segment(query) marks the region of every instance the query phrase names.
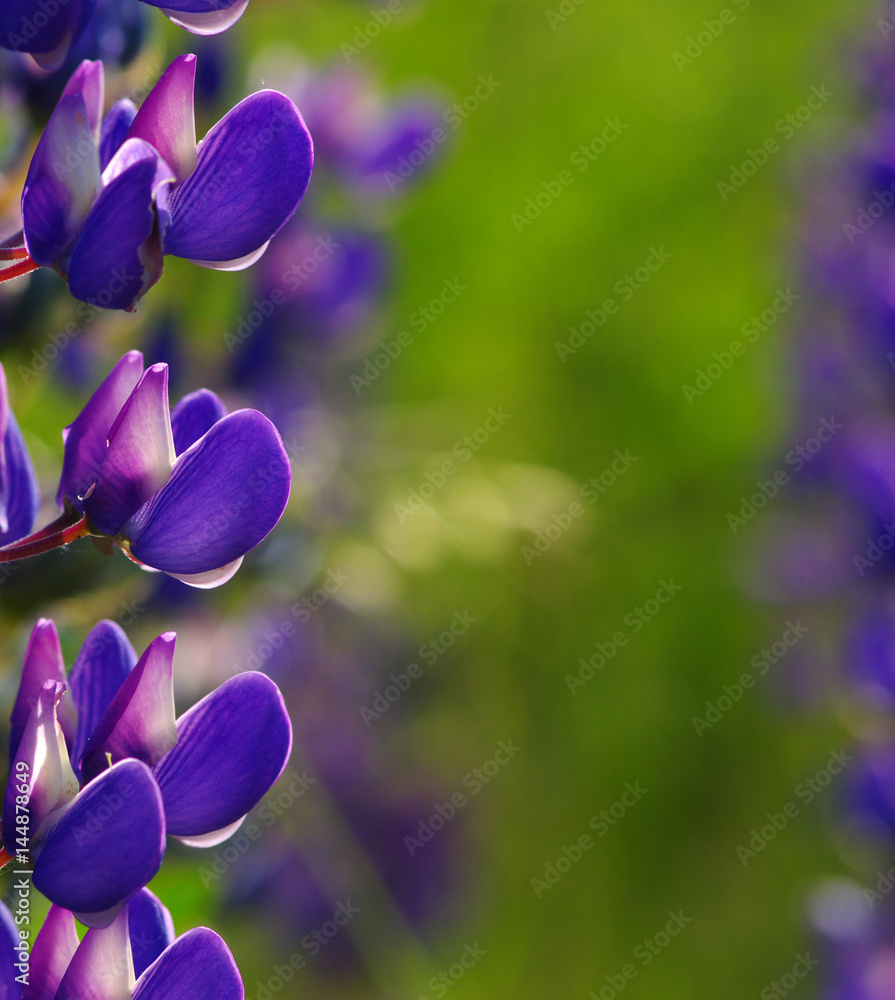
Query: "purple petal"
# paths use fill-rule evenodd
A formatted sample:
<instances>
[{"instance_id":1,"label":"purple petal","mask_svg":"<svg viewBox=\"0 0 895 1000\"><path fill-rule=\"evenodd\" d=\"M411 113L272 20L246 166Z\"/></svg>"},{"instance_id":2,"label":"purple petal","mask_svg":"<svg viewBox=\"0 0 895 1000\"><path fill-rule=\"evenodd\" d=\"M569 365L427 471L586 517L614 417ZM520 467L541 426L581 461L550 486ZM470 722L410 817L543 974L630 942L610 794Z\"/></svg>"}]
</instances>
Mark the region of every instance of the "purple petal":
<instances>
[{"instance_id":1,"label":"purple petal","mask_svg":"<svg viewBox=\"0 0 895 1000\"><path fill-rule=\"evenodd\" d=\"M182 398L171 412L171 420L176 455L182 454L205 434L213 425L226 416L227 410L220 398L208 389L201 389Z\"/></svg>"},{"instance_id":2,"label":"purple petal","mask_svg":"<svg viewBox=\"0 0 895 1000\"><path fill-rule=\"evenodd\" d=\"M52 901L80 915L81 921L91 926L98 925L98 914L104 915L127 900L152 879L160 867L165 847L165 824L161 794L149 770L141 761L128 760L114 765L92 782L81 792L53 830L36 856L33 877L34 886Z\"/></svg>"},{"instance_id":3,"label":"purple petal","mask_svg":"<svg viewBox=\"0 0 895 1000\"><path fill-rule=\"evenodd\" d=\"M22 970L16 967L19 961L19 953L17 949L21 942L18 931L10 911L0 901L0 1000L19 1000L22 993L22 985L15 980L23 974Z\"/></svg>"},{"instance_id":4,"label":"purple petal","mask_svg":"<svg viewBox=\"0 0 895 1000\"><path fill-rule=\"evenodd\" d=\"M45 682L51 681L66 685L66 673L57 631L53 622L48 619L39 619L31 633L25 655L20 683L10 719L9 761L15 759L29 719L39 700ZM69 713L73 721L74 715Z\"/></svg>"},{"instance_id":5,"label":"purple petal","mask_svg":"<svg viewBox=\"0 0 895 1000\"><path fill-rule=\"evenodd\" d=\"M78 947L79 943L74 917L72 912L52 904L31 949L29 981L22 994L22 1000L54 1000L61 981Z\"/></svg>"},{"instance_id":6,"label":"purple petal","mask_svg":"<svg viewBox=\"0 0 895 1000\"><path fill-rule=\"evenodd\" d=\"M42 833L41 827L51 816L74 799L78 791L78 782L72 770L63 733L57 719L56 708L66 686L62 683L47 681L41 690L21 739L4 797L2 820L3 843L9 853L24 852ZM27 812L23 815L17 804L19 795L27 798Z\"/></svg>"},{"instance_id":7,"label":"purple petal","mask_svg":"<svg viewBox=\"0 0 895 1000\"><path fill-rule=\"evenodd\" d=\"M127 678L137 661L136 654L122 629L112 621L104 620L97 624L88 635L75 661L70 678L71 692L78 712L78 726L70 758L78 769L89 738L109 708L113 699Z\"/></svg>"},{"instance_id":8,"label":"purple petal","mask_svg":"<svg viewBox=\"0 0 895 1000\"><path fill-rule=\"evenodd\" d=\"M299 112L288 98L274 91L262 91L243 100L212 128L199 147L197 167L171 198L171 223L165 237L165 252L200 262L231 261L253 253L273 237L298 208L309 183L313 160L312 141Z\"/></svg>"},{"instance_id":9,"label":"purple petal","mask_svg":"<svg viewBox=\"0 0 895 1000\"><path fill-rule=\"evenodd\" d=\"M105 169L126 138L137 112L136 106L128 99L121 99L113 106L102 121L99 144L101 169Z\"/></svg>"},{"instance_id":10,"label":"purple petal","mask_svg":"<svg viewBox=\"0 0 895 1000\"><path fill-rule=\"evenodd\" d=\"M291 478L289 461L277 430L266 417L254 410L239 410L218 421L203 438L177 459L170 480L120 532L134 557L150 567L177 574L198 574L227 565L258 544L275 527L288 501Z\"/></svg>"},{"instance_id":11,"label":"purple petal","mask_svg":"<svg viewBox=\"0 0 895 1000\"><path fill-rule=\"evenodd\" d=\"M61 98L41 137L31 161L22 196L22 213L26 243L30 255L38 264L54 268L63 262L86 218L100 184L99 157L83 96L76 94Z\"/></svg>"},{"instance_id":12,"label":"purple petal","mask_svg":"<svg viewBox=\"0 0 895 1000\"><path fill-rule=\"evenodd\" d=\"M104 73L102 61L83 60L69 79L62 92L62 97L77 95L81 96L84 101L90 127L95 140L98 140L104 101Z\"/></svg>"},{"instance_id":13,"label":"purple petal","mask_svg":"<svg viewBox=\"0 0 895 1000\"><path fill-rule=\"evenodd\" d=\"M137 978L151 965L175 939L173 922L170 913L150 890L143 888L128 903L129 923L129 931L134 967L134 973Z\"/></svg>"},{"instance_id":14,"label":"purple petal","mask_svg":"<svg viewBox=\"0 0 895 1000\"><path fill-rule=\"evenodd\" d=\"M171 175L150 145L136 139L125 142L112 159L103 174L104 188L89 213L76 242L68 269L69 286L72 294L86 302L100 307L130 310L161 275L162 257L155 199L156 191Z\"/></svg>"},{"instance_id":15,"label":"purple petal","mask_svg":"<svg viewBox=\"0 0 895 1000\"><path fill-rule=\"evenodd\" d=\"M84 503L84 510L94 527L104 534L114 535L170 478L175 456L168 400L168 367L162 363L149 367L120 412L109 432L109 442L96 487Z\"/></svg>"},{"instance_id":16,"label":"purple petal","mask_svg":"<svg viewBox=\"0 0 895 1000\"><path fill-rule=\"evenodd\" d=\"M168 574L173 578L195 588L202 589L213 589L225 583L234 576L242 564L244 558L242 556L228 564L206 572L193 574L178 574L174 573Z\"/></svg>"},{"instance_id":17,"label":"purple petal","mask_svg":"<svg viewBox=\"0 0 895 1000\"><path fill-rule=\"evenodd\" d=\"M126 1000L133 984L133 966L128 947L128 915L126 909L121 911L111 924L101 929L90 929L80 944L60 984L55 1000Z\"/></svg>"},{"instance_id":18,"label":"purple petal","mask_svg":"<svg viewBox=\"0 0 895 1000\"><path fill-rule=\"evenodd\" d=\"M14 416L10 410L3 446L6 462L7 481L5 502L7 527L5 532L0 533L0 545L22 538L32 530L40 507L40 487L25 441Z\"/></svg>"},{"instance_id":19,"label":"purple petal","mask_svg":"<svg viewBox=\"0 0 895 1000\"><path fill-rule=\"evenodd\" d=\"M89 782L108 766L108 756L114 762L128 758L135 758L152 767L174 746L177 738L175 722L173 687L173 661L176 634L168 631L150 644L113 699L111 705L89 739L82 763L83 778Z\"/></svg>"},{"instance_id":20,"label":"purple petal","mask_svg":"<svg viewBox=\"0 0 895 1000\"><path fill-rule=\"evenodd\" d=\"M198 927L179 937L140 978L132 994L132 1000L172 1000L183 997L192 1000L244 1000L243 982L232 956L223 940L208 928Z\"/></svg>"},{"instance_id":21,"label":"purple petal","mask_svg":"<svg viewBox=\"0 0 895 1000\"><path fill-rule=\"evenodd\" d=\"M130 351L122 357L90 399L75 421L63 431L64 449L63 468L57 498L58 505L63 509L66 496L82 512L84 506L79 501L96 481L106 452L108 434L119 412L140 380L143 369L143 355L137 351Z\"/></svg>"},{"instance_id":22,"label":"purple petal","mask_svg":"<svg viewBox=\"0 0 895 1000\"><path fill-rule=\"evenodd\" d=\"M177 6L171 7L160 6L161 11L175 24L194 34L201 35L215 35L227 30L241 18L247 7L249 0L236 0L228 6L221 9L208 9L213 5L199 0L191 6L204 8L197 11L188 11ZM144 1L155 5L152 0Z\"/></svg>"},{"instance_id":23,"label":"purple petal","mask_svg":"<svg viewBox=\"0 0 895 1000\"><path fill-rule=\"evenodd\" d=\"M143 103L130 128L129 137L143 139L156 149L172 170L178 183L184 181L195 169L197 161L197 149L194 107L194 92L196 68L196 55L188 54L177 57L164 72Z\"/></svg>"},{"instance_id":24,"label":"purple petal","mask_svg":"<svg viewBox=\"0 0 895 1000\"><path fill-rule=\"evenodd\" d=\"M262 673L248 672L230 679L179 718L177 746L156 766L154 773L163 794L168 832L175 836L194 837L227 827L251 810L276 781L288 761L292 742L291 724L281 695L275 684Z\"/></svg>"},{"instance_id":25,"label":"purple petal","mask_svg":"<svg viewBox=\"0 0 895 1000\"><path fill-rule=\"evenodd\" d=\"M63 63L70 47L76 42L87 25L95 9L96 0L71 0L66 4L60 3L39 25L34 17L35 5L25 0L14 2L4 0L0 13L0 46L15 52L30 52L44 69L55 70Z\"/></svg>"}]
</instances>

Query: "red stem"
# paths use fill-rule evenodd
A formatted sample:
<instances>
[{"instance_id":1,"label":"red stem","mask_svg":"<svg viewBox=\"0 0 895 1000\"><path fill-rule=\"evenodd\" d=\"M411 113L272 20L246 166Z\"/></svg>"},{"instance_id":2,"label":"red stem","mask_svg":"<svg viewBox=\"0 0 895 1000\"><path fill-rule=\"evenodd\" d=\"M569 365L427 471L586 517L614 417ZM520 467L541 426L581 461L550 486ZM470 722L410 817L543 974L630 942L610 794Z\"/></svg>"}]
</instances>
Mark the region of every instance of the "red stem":
<instances>
[{"instance_id":1,"label":"red stem","mask_svg":"<svg viewBox=\"0 0 895 1000\"><path fill-rule=\"evenodd\" d=\"M23 247L19 248L0 248L0 261L9 261L22 260L29 257L28 251Z\"/></svg>"},{"instance_id":2,"label":"red stem","mask_svg":"<svg viewBox=\"0 0 895 1000\"><path fill-rule=\"evenodd\" d=\"M30 273L41 266L26 255L25 259L20 260L8 267L0 271L0 282L6 281Z\"/></svg>"},{"instance_id":3,"label":"red stem","mask_svg":"<svg viewBox=\"0 0 895 1000\"><path fill-rule=\"evenodd\" d=\"M87 517L82 517L79 521L60 530L42 537L26 539L0 549L0 564L43 553L68 544L91 533L87 525Z\"/></svg>"},{"instance_id":4,"label":"red stem","mask_svg":"<svg viewBox=\"0 0 895 1000\"><path fill-rule=\"evenodd\" d=\"M55 520L29 535L0 547L0 556L6 550L10 550L31 542L35 542L56 534L65 528L75 524L82 516L75 510L68 510Z\"/></svg>"}]
</instances>

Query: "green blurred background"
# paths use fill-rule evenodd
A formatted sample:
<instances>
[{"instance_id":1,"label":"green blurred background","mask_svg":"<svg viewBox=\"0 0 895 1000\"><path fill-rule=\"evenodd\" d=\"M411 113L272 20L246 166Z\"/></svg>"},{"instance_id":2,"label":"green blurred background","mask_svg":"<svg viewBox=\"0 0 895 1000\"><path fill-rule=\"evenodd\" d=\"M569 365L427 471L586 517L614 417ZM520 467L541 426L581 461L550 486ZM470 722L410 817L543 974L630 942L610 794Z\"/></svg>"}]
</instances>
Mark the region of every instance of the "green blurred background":
<instances>
[{"instance_id":1,"label":"green blurred background","mask_svg":"<svg viewBox=\"0 0 895 1000\"><path fill-rule=\"evenodd\" d=\"M355 402L376 448L358 460L357 486L369 515L348 537L332 537L324 566L354 557L370 569L384 609L399 607L422 641L436 637L459 611L479 620L420 680L398 757L434 772L449 795L506 740L522 748L463 810L465 869L452 913L425 946L368 905L347 931L365 942L375 987L351 980L336 984L303 970L284 991L285 996L515 997L632 997L753 996L792 967L809 943L801 916L804 892L815 877L843 870L824 825L825 799L806 806L766 850L742 866L735 849L848 739L824 703L781 709L772 677L759 682L712 729L698 736L692 722L785 626L787 614L753 605L737 572L757 538L755 523L733 535L725 517L795 442L786 440L787 383L781 369L786 317L761 337L705 394L689 403L682 388L790 283L800 210L796 184L809 149L830 147L854 108L853 46L876 33L874 5L853 1L729 4L735 17L689 64L675 59L723 6L680 0L662 6L483 1L462 4L405 1L406 9L353 59L396 89L425 80L461 102L486 78L499 85L452 135L443 163L404 202L397 225L398 279L382 340L391 340L451 280L466 288ZM254 0L234 39L245 52L288 40L317 62L335 58L380 5ZM189 288L188 321L216 350L236 308L224 276L168 258L170 280L154 293L173 304ZM399 523L394 506L499 407L510 417L423 511ZM782 135L775 125L823 85L834 95L742 188L723 200L716 185L766 139ZM209 893L177 858L156 883L181 929L208 916ZM218 920L245 975L249 1000L280 955L269 950L263 934L234 919ZM637 459L543 554L524 553L580 497L580 486L611 468L617 450ZM56 445L39 389L12 395L26 428ZM531 883L586 833L594 843L540 899ZM565 678L621 629L627 640L573 695ZM564 360L556 348L610 297L619 310ZM588 822L638 782L646 794L601 838ZM566 169L573 180L522 232L513 219ZM438 993L428 983L476 943L486 953L458 982ZM656 248L671 256L631 297L614 288ZM682 590L636 633L629 618L670 578ZM604 130L607 117L626 127L583 171L571 158ZM643 943L665 929L672 911L690 922L645 965ZM344 364L346 398L354 399L347 377L361 368L364 354ZM356 595L373 618L377 596ZM795 995L818 992L810 976Z\"/></svg>"}]
</instances>

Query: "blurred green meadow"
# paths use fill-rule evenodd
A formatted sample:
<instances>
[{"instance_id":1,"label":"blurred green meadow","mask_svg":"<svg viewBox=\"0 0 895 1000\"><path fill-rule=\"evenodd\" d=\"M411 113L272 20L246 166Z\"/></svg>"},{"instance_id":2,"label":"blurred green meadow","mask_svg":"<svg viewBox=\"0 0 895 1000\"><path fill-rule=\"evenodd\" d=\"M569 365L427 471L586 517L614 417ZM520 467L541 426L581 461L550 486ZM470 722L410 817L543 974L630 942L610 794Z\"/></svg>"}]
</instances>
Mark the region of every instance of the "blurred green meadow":
<instances>
[{"instance_id":1,"label":"blurred green meadow","mask_svg":"<svg viewBox=\"0 0 895 1000\"><path fill-rule=\"evenodd\" d=\"M815 878L844 870L823 821L834 794L806 803L766 848L744 862L737 852L849 738L825 704L782 707L772 670L704 732L693 723L787 626L785 612L756 606L745 591L742 568L757 537L753 522L733 534L726 517L795 443L786 439L787 385L782 368L787 316L765 329L712 385L689 399L683 389L790 285L799 218L798 177L810 150L832 144L855 107L854 51L877 31L874 5L847 0L609 5L596 2L404 1L392 21L373 34L364 27L386 4L253 0L232 41L244 66L268 45L289 43L317 62L341 59L374 71L390 91L425 82L459 107L439 164L401 205L390 319L360 354L339 361L344 393L363 432L352 467L359 514L351 525L324 533L322 566L353 559L369 573L354 599L367 616L398 615L421 643L438 638L459 612L477 620L406 694L396 760L439 775L433 809L459 792L463 858L452 905L425 941L389 917L388 904L371 901L344 931L360 942L370 976L331 981L308 963L282 991L286 997L601 998L757 997L810 946L802 916L804 893ZM211 920L225 934L246 980L248 999L289 955L259 924L214 909L218 891L196 879L194 856L175 852L155 884L181 927ZM210 368L239 306L230 278L168 257L166 281L149 296L183 313ZM14 402L35 452L58 451L58 417L75 411L40 382L22 387L11 380ZM413 339L359 395L350 380L385 343L410 328ZM772 138L776 146L739 186L732 172ZM447 281L457 290L452 301L413 326L410 318L441 295ZM400 516L426 482L436 485L425 509ZM814 88L832 95L803 122L798 116ZM438 486L435 473L468 435L454 471ZM815 995L820 981L813 972L793 995Z\"/></svg>"}]
</instances>

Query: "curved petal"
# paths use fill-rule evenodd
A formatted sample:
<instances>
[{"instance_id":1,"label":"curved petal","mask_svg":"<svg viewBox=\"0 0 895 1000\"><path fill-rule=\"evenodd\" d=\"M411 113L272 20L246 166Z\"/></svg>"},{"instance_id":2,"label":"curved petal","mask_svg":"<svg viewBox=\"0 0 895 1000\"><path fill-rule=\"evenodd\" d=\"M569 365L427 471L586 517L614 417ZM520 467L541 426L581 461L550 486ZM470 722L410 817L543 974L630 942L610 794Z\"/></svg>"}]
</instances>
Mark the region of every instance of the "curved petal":
<instances>
[{"instance_id":1,"label":"curved petal","mask_svg":"<svg viewBox=\"0 0 895 1000\"><path fill-rule=\"evenodd\" d=\"M197 153L194 106L194 93L196 69L196 55L188 54L177 57L164 72L144 101L129 130L128 138L141 138L154 147L170 167L178 183L184 181L196 167Z\"/></svg>"},{"instance_id":2,"label":"curved petal","mask_svg":"<svg viewBox=\"0 0 895 1000\"><path fill-rule=\"evenodd\" d=\"M137 114L137 109L133 102L126 98L118 101L110 110L102 121L99 144L101 169L105 169L126 138L129 130Z\"/></svg>"},{"instance_id":3,"label":"curved petal","mask_svg":"<svg viewBox=\"0 0 895 1000\"><path fill-rule=\"evenodd\" d=\"M152 238L158 231L158 216L155 203L156 190L171 176L168 168L149 145L135 139L126 141L112 159L103 174L105 186L89 213L72 252L68 270L69 285L72 295L99 307L130 310L162 273L161 247Z\"/></svg>"},{"instance_id":4,"label":"curved petal","mask_svg":"<svg viewBox=\"0 0 895 1000\"><path fill-rule=\"evenodd\" d=\"M95 9L96 0L72 0L65 4L61 3L39 23L34 16L35 7L33 3L6 1L0 8L0 46L15 52L31 53L45 70L57 70L63 63L71 45L76 42L87 25Z\"/></svg>"},{"instance_id":5,"label":"curved petal","mask_svg":"<svg viewBox=\"0 0 895 1000\"><path fill-rule=\"evenodd\" d=\"M270 241L268 241L254 251L241 257L229 260L217 261L212 261L190 258L191 262L199 266L222 271L237 271L245 269L252 265L263 256L269 245Z\"/></svg>"},{"instance_id":6,"label":"curved petal","mask_svg":"<svg viewBox=\"0 0 895 1000\"><path fill-rule=\"evenodd\" d=\"M90 128L95 140L98 140L104 102L104 72L101 60L84 60L79 65L69 79L64 88L61 96L79 95L83 98Z\"/></svg>"},{"instance_id":7,"label":"curved petal","mask_svg":"<svg viewBox=\"0 0 895 1000\"><path fill-rule=\"evenodd\" d=\"M232 578L242 565L244 558L241 556L225 566L202 573L192 574L183 574L169 573L171 577L197 589L213 589L224 584Z\"/></svg>"},{"instance_id":8,"label":"curved petal","mask_svg":"<svg viewBox=\"0 0 895 1000\"><path fill-rule=\"evenodd\" d=\"M114 765L92 782L80 793L48 837L36 857L33 875L34 886L52 901L80 915L81 921L95 927L114 919L114 908L125 902L152 879L160 867L165 848L165 824L161 794L149 770L141 761L128 760Z\"/></svg>"},{"instance_id":9,"label":"curved petal","mask_svg":"<svg viewBox=\"0 0 895 1000\"><path fill-rule=\"evenodd\" d=\"M60 984L55 1000L129 1000L131 989L134 983L134 973L128 931L128 914L125 908L106 928L89 930L80 944Z\"/></svg>"},{"instance_id":10,"label":"curved petal","mask_svg":"<svg viewBox=\"0 0 895 1000\"><path fill-rule=\"evenodd\" d=\"M82 512L84 504L80 501L96 481L106 452L108 435L121 409L138 383L143 371L143 355L137 351L130 351L122 357L92 396L76 420L63 431L64 449L63 467L56 501L63 510L66 497Z\"/></svg>"},{"instance_id":11,"label":"curved petal","mask_svg":"<svg viewBox=\"0 0 895 1000\"><path fill-rule=\"evenodd\" d=\"M288 761L292 743L291 725L279 689L265 674L247 672L230 679L179 718L177 744L155 768L154 773L164 798L167 827L171 835L190 838L219 830L232 824L251 810L276 781Z\"/></svg>"},{"instance_id":12,"label":"curved petal","mask_svg":"<svg viewBox=\"0 0 895 1000\"><path fill-rule=\"evenodd\" d=\"M128 902L129 931L134 967L134 973L137 978L152 964L175 939L173 922L170 913L150 890L143 888Z\"/></svg>"},{"instance_id":13,"label":"curved petal","mask_svg":"<svg viewBox=\"0 0 895 1000\"><path fill-rule=\"evenodd\" d=\"M94 527L104 534L114 535L170 478L175 456L168 399L168 366L157 363L146 370L137 386L119 413L109 433L109 442L96 485L84 502L84 510Z\"/></svg>"},{"instance_id":14,"label":"curved petal","mask_svg":"<svg viewBox=\"0 0 895 1000\"><path fill-rule=\"evenodd\" d=\"M203 849L219 845L231 837L239 828L246 818L247 814L240 817L230 824L220 829L199 835L191 836L180 836L174 837L186 846Z\"/></svg>"},{"instance_id":15,"label":"curved petal","mask_svg":"<svg viewBox=\"0 0 895 1000\"><path fill-rule=\"evenodd\" d=\"M174 193L171 200L171 222L165 237L165 252L190 259L205 261L232 261L255 252L275 235L294 213L303 198L310 179L313 160L312 140L298 111L290 100L276 91L261 91L243 100L212 128L199 147L197 168Z\"/></svg>"},{"instance_id":16,"label":"curved petal","mask_svg":"<svg viewBox=\"0 0 895 1000\"><path fill-rule=\"evenodd\" d=\"M176 454L180 455L200 439L210 428L227 414L226 407L216 394L206 389L201 389L182 398L171 411L171 423Z\"/></svg>"},{"instance_id":17,"label":"curved petal","mask_svg":"<svg viewBox=\"0 0 895 1000\"><path fill-rule=\"evenodd\" d=\"M192 1000L244 1000L244 989L242 979L231 954L223 940L208 928L198 927L179 937L140 978L132 994L133 1000L172 1000L178 996Z\"/></svg>"},{"instance_id":18,"label":"curved petal","mask_svg":"<svg viewBox=\"0 0 895 1000\"><path fill-rule=\"evenodd\" d=\"M22 538L32 530L40 508L40 488L30 455L14 415L10 410L3 446L6 463L6 494L5 498L6 530L0 534L0 545Z\"/></svg>"},{"instance_id":19,"label":"curved petal","mask_svg":"<svg viewBox=\"0 0 895 1000\"><path fill-rule=\"evenodd\" d=\"M239 410L216 422L204 437L178 458L169 481L119 533L135 558L151 567L175 574L202 574L230 563L259 543L275 527L288 501L292 471L278 431L266 417L254 410Z\"/></svg>"},{"instance_id":20,"label":"curved petal","mask_svg":"<svg viewBox=\"0 0 895 1000\"><path fill-rule=\"evenodd\" d=\"M177 738L175 722L173 684L173 660L176 638L175 633L169 632L160 636L150 644L113 699L108 710L89 739L82 762L83 777L88 782L105 770L109 763L128 758L140 760L149 766L154 766L175 744Z\"/></svg>"},{"instance_id":21,"label":"curved petal","mask_svg":"<svg viewBox=\"0 0 895 1000\"><path fill-rule=\"evenodd\" d=\"M51 905L43 924L35 939L30 958L29 981L22 994L22 1000L55 1000L56 993L79 943L74 917L71 912L55 905Z\"/></svg>"},{"instance_id":22,"label":"curved petal","mask_svg":"<svg viewBox=\"0 0 895 1000\"><path fill-rule=\"evenodd\" d=\"M84 98L79 94L73 94L62 98L51 116L32 157L23 191L21 207L26 245L32 259L43 266L57 267L64 261L87 216L100 185L99 156Z\"/></svg>"},{"instance_id":23,"label":"curved petal","mask_svg":"<svg viewBox=\"0 0 895 1000\"><path fill-rule=\"evenodd\" d=\"M18 930L10 912L4 904L0 901L0 1000L19 1000L22 994L22 987L19 977L26 973L28 967L26 963L24 971L19 968L19 954L18 949L21 944Z\"/></svg>"},{"instance_id":24,"label":"curved petal","mask_svg":"<svg viewBox=\"0 0 895 1000\"><path fill-rule=\"evenodd\" d=\"M230 6L219 10L211 10L194 12L174 9L170 7L161 7L162 12L176 25L194 34L205 36L214 35L224 32L234 25L243 15L248 5L249 0L236 0Z\"/></svg>"},{"instance_id":25,"label":"curved petal","mask_svg":"<svg viewBox=\"0 0 895 1000\"><path fill-rule=\"evenodd\" d=\"M26 649L20 683L10 718L9 761L15 760L21 740L32 712L36 708L45 682L50 681L65 685L67 678L57 631L53 620L41 618L34 626Z\"/></svg>"},{"instance_id":26,"label":"curved petal","mask_svg":"<svg viewBox=\"0 0 895 1000\"><path fill-rule=\"evenodd\" d=\"M48 820L76 797L78 790L78 782L72 770L64 737L57 719L56 708L65 688L63 683L47 681L41 690L22 737L4 796L2 822L3 843L9 853L23 852L34 845ZM19 797L26 797L26 814L18 807Z\"/></svg>"},{"instance_id":27,"label":"curved petal","mask_svg":"<svg viewBox=\"0 0 895 1000\"><path fill-rule=\"evenodd\" d=\"M137 656L124 632L115 622L104 620L96 625L87 636L75 661L70 677L71 692L78 714L78 725L71 756L73 762L78 770L89 738L109 708L113 699L136 664Z\"/></svg>"}]
</instances>

